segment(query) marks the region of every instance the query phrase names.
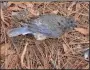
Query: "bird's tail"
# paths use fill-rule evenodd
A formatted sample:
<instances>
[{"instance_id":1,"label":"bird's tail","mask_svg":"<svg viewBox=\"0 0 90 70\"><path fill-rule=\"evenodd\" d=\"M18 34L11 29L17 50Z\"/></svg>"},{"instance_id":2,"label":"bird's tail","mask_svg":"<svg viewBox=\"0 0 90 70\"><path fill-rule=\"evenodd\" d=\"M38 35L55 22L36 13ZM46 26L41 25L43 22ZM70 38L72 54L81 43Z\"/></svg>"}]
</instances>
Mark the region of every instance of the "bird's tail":
<instances>
[{"instance_id":1,"label":"bird's tail","mask_svg":"<svg viewBox=\"0 0 90 70\"><path fill-rule=\"evenodd\" d=\"M14 37L20 35L32 34L32 31L29 30L28 27L18 27L20 28L15 28L8 30L7 35L10 37Z\"/></svg>"}]
</instances>

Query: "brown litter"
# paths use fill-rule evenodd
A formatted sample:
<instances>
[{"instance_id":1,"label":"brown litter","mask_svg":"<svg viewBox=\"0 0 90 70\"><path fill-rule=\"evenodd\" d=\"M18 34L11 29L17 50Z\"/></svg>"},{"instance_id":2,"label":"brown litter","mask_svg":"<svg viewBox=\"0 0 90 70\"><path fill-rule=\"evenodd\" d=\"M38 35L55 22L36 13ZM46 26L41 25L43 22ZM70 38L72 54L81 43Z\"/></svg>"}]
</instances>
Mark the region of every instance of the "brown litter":
<instances>
[{"instance_id":1,"label":"brown litter","mask_svg":"<svg viewBox=\"0 0 90 70\"><path fill-rule=\"evenodd\" d=\"M84 58L81 53L84 49L89 47L89 41L87 33L88 33L88 30L85 29L89 29L89 24L88 19L89 21L89 14L88 16L89 10L88 2L10 2L6 5L8 5L8 8L7 6L5 10L3 6L1 9L1 14L0 35L0 39L1 57L1 69L21 69L21 68L26 69L62 69L88 69L89 67L89 63L88 62L84 60ZM20 36L13 38L9 38L6 33L7 30L12 27L18 26L21 24L17 23L11 23L13 22L11 19L12 14L11 16L12 11L20 11L23 9L27 8L27 6L30 13L28 17L30 18L38 16L42 14L53 13L55 14L67 16L75 18L75 19L78 23L77 24L80 29L73 30L67 33L61 37L57 39L48 39L44 41L36 41L34 38L27 35L28 36Z\"/></svg>"}]
</instances>

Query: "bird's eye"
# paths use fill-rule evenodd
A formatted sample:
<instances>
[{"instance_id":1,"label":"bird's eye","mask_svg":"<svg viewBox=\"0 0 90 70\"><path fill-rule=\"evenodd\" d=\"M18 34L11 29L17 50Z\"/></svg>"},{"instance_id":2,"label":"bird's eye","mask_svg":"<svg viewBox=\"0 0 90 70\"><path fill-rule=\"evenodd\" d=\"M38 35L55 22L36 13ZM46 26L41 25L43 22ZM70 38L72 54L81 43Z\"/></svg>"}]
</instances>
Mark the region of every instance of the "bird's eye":
<instances>
[{"instance_id":1,"label":"bird's eye","mask_svg":"<svg viewBox=\"0 0 90 70\"><path fill-rule=\"evenodd\" d=\"M63 20L60 21L63 22Z\"/></svg>"},{"instance_id":2,"label":"bird's eye","mask_svg":"<svg viewBox=\"0 0 90 70\"><path fill-rule=\"evenodd\" d=\"M61 25L60 22L57 22L59 26Z\"/></svg>"},{"instance_id":3,"label":"bird's eye","mask_svg":"<svg viewBox=\"0 0 90 70\"><path fill-rule=\"evenodd\" d=\"M70 21L70 23L73 23L73 21Z\"/></svg>"}]
</instances>

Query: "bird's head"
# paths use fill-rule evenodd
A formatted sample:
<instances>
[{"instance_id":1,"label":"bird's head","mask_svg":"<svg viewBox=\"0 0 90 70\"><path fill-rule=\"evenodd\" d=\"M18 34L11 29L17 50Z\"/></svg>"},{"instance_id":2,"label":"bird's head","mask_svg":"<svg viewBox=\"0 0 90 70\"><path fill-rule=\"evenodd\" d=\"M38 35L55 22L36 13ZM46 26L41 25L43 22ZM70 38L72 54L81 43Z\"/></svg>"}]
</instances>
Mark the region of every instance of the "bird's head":
<instances>
[{"instance_id":1,"label":"bird's head","mask_svg":"<svg viewBox=\"0 0 90 70\"><path fill-rule=\"evenodd\" d=\"M68 21L67 26L71 29L75 29L73 28L77 27L77 22L72 18L67 18L67 23Z\"/></svg>"}]
</instances>

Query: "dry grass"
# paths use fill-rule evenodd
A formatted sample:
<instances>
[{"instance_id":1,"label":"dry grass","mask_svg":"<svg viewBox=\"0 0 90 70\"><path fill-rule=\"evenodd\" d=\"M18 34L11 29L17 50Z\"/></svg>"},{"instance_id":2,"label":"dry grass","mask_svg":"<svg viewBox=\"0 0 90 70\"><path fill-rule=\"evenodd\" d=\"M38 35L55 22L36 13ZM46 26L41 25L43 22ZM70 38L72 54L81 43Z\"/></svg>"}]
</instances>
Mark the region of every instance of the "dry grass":
<instances>
[{"instance_id":1,"label":"dry grass","mask_svg":"<svg viewBox=\"0 0 90 70\"><path fill-rule=\"evenodd\" d=\"M26 69L62 69L88 69L89 67L89 63L86 61L85 61L83 56L82 55L83 50L89 47L89 36L85 33L88 33L89 28L89 24L88 19L89 21L89 14L88 16L89 10L88 2L24 2L26 3L20 2L10 2L6 5L8 5L8 7L2 7L1 10L1 19L0 30L0 39L1 57L1 69L5 68L6 69ZM13 38L9 38L6 33L9 28L16 27L20 25L17 21L17 23L13 21L12 22L11 13L14 11L21 11L21 10L26 8L27 6L29 11L29 16L25 17L24 16L24 20L26 19L30 19L30 18L38 16L42 14L52 13L55 14L72 17L78 22L77 24L79 28L83 28L81 30L79 29L73 30L67 33L65 33L61 39L61 37L57 39L49 39L42 41L38 41L33 38L34 37L26 36L20 36ZM82 31L84 30L85 32Z\"/></svg>"}]
</instances>

